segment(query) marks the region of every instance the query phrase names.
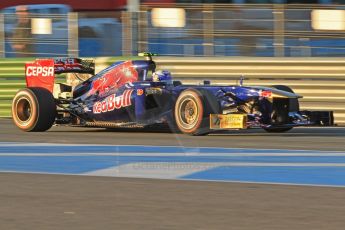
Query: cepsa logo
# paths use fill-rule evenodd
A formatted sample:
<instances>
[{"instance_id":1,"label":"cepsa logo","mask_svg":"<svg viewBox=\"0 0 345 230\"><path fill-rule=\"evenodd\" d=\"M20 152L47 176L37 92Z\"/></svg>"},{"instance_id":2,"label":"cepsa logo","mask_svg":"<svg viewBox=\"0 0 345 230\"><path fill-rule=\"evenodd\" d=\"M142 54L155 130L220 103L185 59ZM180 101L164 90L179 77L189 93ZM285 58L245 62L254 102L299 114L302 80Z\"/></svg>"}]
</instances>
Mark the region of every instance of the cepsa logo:
<instances>
[{"instance_id":1,"label":"cepsa logo","mask_svg":"<svg viewBox=\"0 0 345 230\"><path fill-rule=\"evenodd\" d=\"M54 67L40 66L27 66L26 69L26 76L29 77L54 77Z\"/></svg>"},{"instance_id":2,"label":"cepsa logo","mask_svg":"<svg viewBox=\"0 0 345 230\"><path fill-rule=\"evenodd\" d=\"M115 109L119 109L125 107L127 107L131 105L131 97L133 90L125 90L123 94L124 95L117 96L114 94L111 95L107 97L107 98L100 102L96 102L93 106L93 112L94 114L98 114L107 112L112 111Z\"/></svg>"}]
</instances>

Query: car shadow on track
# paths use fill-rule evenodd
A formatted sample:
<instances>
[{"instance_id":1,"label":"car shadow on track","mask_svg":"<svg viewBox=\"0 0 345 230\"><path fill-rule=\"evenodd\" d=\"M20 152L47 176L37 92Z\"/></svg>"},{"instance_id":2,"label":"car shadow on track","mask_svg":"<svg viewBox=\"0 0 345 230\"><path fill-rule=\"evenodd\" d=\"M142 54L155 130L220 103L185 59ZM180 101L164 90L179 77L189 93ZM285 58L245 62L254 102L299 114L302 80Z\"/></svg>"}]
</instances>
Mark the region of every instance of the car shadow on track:
<instances>
[{"instance_id":1,"label":"car shadow on track","mask_svg":"<svg viewBox=\"0 0 345 230\"><path fill-rule=\"evenodd\" d=\"M205 136L210 136L219 137L223 136L240 137L297 137L325 137L323 136L332 137L345 137L345 128L341 129L317 128L318 129L303 128L299 128L283 133L268 133L261 129L235 130L217 131ZM169 129L169 127L156 127L134 128L79 128L81 127L76 128L66 127L67 128L61 127L56 127L48 131L51 132L60 133L64 132L81 133L88 133L86 132L95 133L159 133L174 134L181 135L181 132L175 132Z\"/></svg>"}]
</instances>

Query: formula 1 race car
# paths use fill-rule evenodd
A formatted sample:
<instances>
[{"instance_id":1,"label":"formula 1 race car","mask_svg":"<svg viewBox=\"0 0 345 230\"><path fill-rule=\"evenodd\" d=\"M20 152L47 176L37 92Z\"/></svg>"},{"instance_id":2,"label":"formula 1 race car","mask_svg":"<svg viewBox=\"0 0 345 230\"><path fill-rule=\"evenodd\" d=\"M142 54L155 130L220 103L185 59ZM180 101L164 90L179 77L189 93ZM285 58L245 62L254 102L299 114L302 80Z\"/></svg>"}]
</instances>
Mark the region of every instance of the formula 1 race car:
<instances>
[{"instance_id":1,"label":"formula 1 race car","mask_svg":"<svg viewBox=\"0 0 345 230\"><path fill-rule=\"evenodd\" d=\"M186 85L172 79L169 71L156 71L156 65L152 58L153 54L144 52L145 60L133 60L116 62L94 75L95 66L93 61L75 58L38 59L31 63L27 63L25 68L27 87L18 91L13 100L12 107L12 115L14 123L21 129L25 131L47 131L53 124L60 125L113 128L122 127L143 127L166 124L173 130L192 135L204 135L216 130L262 128L269 132L285 132L297 126L319 125L326 126L333 125L333 111L299 111L299 95L295 94L289 87L282 85L267 87L250 87L241 85L212 85L207 81L200 85ZM62 83L54 84L55 75L61 73L88 74L92 76L73 87Z\"/></svg>"}]
</instances>

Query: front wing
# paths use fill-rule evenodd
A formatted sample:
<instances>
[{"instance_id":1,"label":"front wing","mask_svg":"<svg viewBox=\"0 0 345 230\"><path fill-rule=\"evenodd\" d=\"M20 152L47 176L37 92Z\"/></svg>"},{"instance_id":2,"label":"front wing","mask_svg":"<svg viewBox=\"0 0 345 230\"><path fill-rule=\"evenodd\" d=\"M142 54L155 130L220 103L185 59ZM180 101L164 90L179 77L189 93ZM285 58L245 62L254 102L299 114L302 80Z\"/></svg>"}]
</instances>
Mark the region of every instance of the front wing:
<instances>
[{"instance_id":1,"label":"front wing","mask_svg":"<svg viewBox=\"0 0 345 230\"><path fill-rule=\"evenodd\" d=\"M256 119L250 119L251 115L247 114L210 114L210 129L216 130L237 129L244 129L257 127L266 128L284 128L302 126L334 126L334 120L333 111L301 111L299 112L289 113L291 121L290 123L276 125L268 124L262 124L254 120Z\"/></svg>"}]
</instances>

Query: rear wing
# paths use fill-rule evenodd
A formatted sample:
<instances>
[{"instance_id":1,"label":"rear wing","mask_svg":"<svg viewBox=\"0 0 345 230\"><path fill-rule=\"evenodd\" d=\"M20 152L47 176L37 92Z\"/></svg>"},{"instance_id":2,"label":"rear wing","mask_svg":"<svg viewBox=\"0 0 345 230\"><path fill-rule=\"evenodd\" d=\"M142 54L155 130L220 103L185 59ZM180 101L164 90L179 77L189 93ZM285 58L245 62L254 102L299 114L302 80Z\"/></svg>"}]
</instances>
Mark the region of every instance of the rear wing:
<instances>
[{"instance_id":1,"label":"rear wing","mask_svg":"<svg viewBox=\"0 0 345 230\"><path fill-rule=\"evenodd\" d=\"M56 74L65 73L79 73L90 74L94 75L95 73L95 63L93 59L89 59L71 58L55 58L54 61L54 71Z\"/></svg>"},{"instance_id":2,"label":"rear wing","mask_svg":"<svg viewBox=\"0 0 345 230\"><path fill-rule=\"evenodd\" d=\"M36 59L35 61L26 63L25 66L25 75L26 79L27 87L38 87L45 88L51 92L53 92L55 74L68 73L77 73L90 74L94 75L95 71L95 64L94 60L89 59L71 58L55 58L51 59Z\"/></svg>"}]
</instances>

